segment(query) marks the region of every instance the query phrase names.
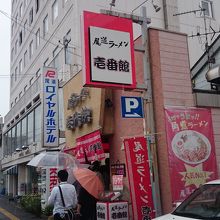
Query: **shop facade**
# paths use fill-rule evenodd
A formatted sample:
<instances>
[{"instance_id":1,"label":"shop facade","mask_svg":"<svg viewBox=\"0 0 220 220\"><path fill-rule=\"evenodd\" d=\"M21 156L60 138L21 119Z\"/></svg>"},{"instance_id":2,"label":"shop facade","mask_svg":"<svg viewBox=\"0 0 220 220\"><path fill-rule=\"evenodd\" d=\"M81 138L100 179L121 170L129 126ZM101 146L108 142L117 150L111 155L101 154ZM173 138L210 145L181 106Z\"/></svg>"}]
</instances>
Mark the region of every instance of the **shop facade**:
<instances>
[{"instance_id":1,"label":"shop facade","mask_svg":"<svg viewBox=\"0 0 220 220\"><path fill-rule=\"evenodd\" d=\"M182 162L184 167L177 171L178 180L182 185L181 191L184 197L199 185L196 179L196 175L204 174L206 170L192 171L187 175L191 175L190 184L185 188L187 181L178 172L187 172L186 165L193 167L203 164L205 168L204 162L209 163L206 159L210 159L214 162L211 168L207 168L207 172L211 173L200 179L200 183L202 183L218 177L218 172L216 152L218 152L218 146L216 140L218 140L218 134L216 130L219 114L218 109L208 108L196 105L192 88L188 55L187 40L187 36L183 34L153 29L149 29L149 36L150 56L152 79L152 84L154 111L155 134L150 134L155 138L155 142L146 140L147 146L151 151L149 155L154 169L145 171L158 178L158 182L154 184L153 195L154 201L160 201L161 206L157 206L156 215L164 214L171 211L176 202L180 199L172 190L173 178L171 174L171 167L176 158L169 156L170 145L167 124L169 120L166 117L166 109L178 109L180 114L192 111L196 113L189 113L194 118L193 114L198 115L201 109L210 113L210 118L202 121L208 120L211 134L205 134L209 140L211 152L204 161L192 164L183 162L179 157L177 161ZM79 73L63 86L64 102L64 111L67 125L71 124L70 118L81 109L89 108L92 112L91 117L93 118L89 122L74 128L69 127L66 131L66 151L75 155L77 154L77 140L81 137L88 135L98 130L101 136L102 142L108 146L104 151L110 159L110 167L114 167L118 164L125 168L125 174L123 181L122 199L131 202L129 208L131 217L132 213L131 191L131 181L129 184L128 167L124 143L125 139L145 137L146 131L145 124L149 118L122 118L121 105L121 96L136 97L143 97L143 91L138 89L127 91L119 89L97 88L84 87L87 91L87 97L83 100L79 101L77 105L73 108L68 107L71 97L74 97L73 93L80 95L83 89L82 73ZM137 83L139 84L143 83L143 73L142 52L135 52L136 75ZM113 175L116 169L110 169L110 189L113 188ZM134 45L139 45L142 39L137 39ZM87 156L84 151L85 161ZM188 121L189 125L193 121Z\"/></svg>"}]
</instances>

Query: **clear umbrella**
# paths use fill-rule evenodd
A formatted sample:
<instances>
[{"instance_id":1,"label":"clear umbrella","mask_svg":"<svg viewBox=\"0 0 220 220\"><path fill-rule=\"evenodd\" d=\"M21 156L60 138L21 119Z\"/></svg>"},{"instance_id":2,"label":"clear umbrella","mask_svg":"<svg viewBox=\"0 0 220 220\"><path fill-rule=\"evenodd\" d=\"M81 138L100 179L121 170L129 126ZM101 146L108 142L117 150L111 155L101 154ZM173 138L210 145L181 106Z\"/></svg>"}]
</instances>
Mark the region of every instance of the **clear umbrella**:
<instances>
[{"instance_id":1,"label":"clear umbrella","mask_svg":"<svg viewBox=\"0 0 220 220\"><path fill-rule=\"evenodd\" d=\"M43 152L34 157L27 165L37 167L59 167L60 169L77 168L81 167L80 163L79 162L76 158L69 154L63 152L57 151L45 151L47 152Z\"/></svg>"},{"instance_id":2,"label":"clear umbrella","mask_svg":"<svg viewBox=\"0 0 220 220\"><path fill-rule=\"evenodd\" d=\"M69 154L56 150L48 150L44 152L42 152L34 157L33 159L29 161L27 165L42 168L58 168L59 170L64 169L65 169L68 171L69 175L68 182L72 183L76 180L75 179L72 173L73 171L74 170L78 168L87 167L87 165L81 164L80 163L76 158Z\"/></svg>"}]
</instances>

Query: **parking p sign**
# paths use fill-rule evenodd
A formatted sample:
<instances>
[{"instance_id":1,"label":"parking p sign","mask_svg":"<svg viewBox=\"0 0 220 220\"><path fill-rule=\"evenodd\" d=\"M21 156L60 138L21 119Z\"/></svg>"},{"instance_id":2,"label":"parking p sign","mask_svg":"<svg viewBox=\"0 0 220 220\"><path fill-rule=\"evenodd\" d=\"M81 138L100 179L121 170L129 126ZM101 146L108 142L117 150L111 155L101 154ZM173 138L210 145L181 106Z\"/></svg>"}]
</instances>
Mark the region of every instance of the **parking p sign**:
<instances>
[{"instance_id":1,"label":"parking p sign","mask_svg":"<svg viewBox=\"0 0 220 220\"><path fill-rule=\"evenodd\" d=\"M126 97L122 96L121 99L121 105L122 117L125 118L143 118L143 106L142 102L143 102L141 97Z\"/></svg>"}]
</instances>

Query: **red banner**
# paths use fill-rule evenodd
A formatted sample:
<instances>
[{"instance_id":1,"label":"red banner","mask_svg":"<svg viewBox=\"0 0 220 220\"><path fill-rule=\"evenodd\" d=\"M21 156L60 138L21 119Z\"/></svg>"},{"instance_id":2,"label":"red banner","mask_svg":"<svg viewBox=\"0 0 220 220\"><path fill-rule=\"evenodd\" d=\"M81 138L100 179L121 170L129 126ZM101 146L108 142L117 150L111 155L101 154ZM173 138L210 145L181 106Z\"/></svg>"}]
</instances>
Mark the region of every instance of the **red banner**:
<instances>
[{"instance_id":1,"label":"red banner","mask_svg":"<svg viewBox=\"0 0 220 220\"><path fill-rule=\"evenodd\" d=\"M146 140L144 137L139 137L135 138L124 139L124 143L126 155L127 167L129 180L133 212L133 219L136 220L145 219L149 219L153 218L155 214L152 196L152 190L150 176L150 170L148 158L148 154Z\"/></svg>"},{"instance_id":2,"label":"red banner","mask_svg":"<svg viewBox=\"0 0 220 220\"><path fill-rule=\"evenodd\" d=\"M171 186L172 194L173 203L184 200L188 195L202 184L213 179L217 178L217 172L214 141L211 115L211 111L209 109L189 108L166 108L165 111L166 119L167 141L168 145L169 163L170 175L172 187Z\"/></svg>"},{"instance_id":3,"label":"red banner","mask_svg":"<svg viewBox=\"0 0 220 220\"><path fill-rule=\"evenodd\" d=\"M83 136L76 139L77 145L77 156L76 154L77 160L78 158L80 162L85 162L85 155L86 153L87 160L91 162L96 160L100 160L105 159L105 154L102 146L101 135L99 130Z\"/></svg>"}]
</instances>

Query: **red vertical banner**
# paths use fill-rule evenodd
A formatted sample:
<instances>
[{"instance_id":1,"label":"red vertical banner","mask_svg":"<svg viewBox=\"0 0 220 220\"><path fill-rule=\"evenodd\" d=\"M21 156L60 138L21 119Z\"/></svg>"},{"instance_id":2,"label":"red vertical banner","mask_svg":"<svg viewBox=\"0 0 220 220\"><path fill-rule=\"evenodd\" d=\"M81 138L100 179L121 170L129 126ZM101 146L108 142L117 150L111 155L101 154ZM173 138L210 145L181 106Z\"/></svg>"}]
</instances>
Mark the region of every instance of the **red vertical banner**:
<instances>
[{"instance_id":1,"label":"red vertical banner","mask_svg":"<svg viewBox=\"0 0 220 220\"><path fill-rule=\"evenodd\" d=\"M57 168L50 168L49 170L50 184L49 182L50 192L51 192L54 186L56 186L58 184L58 180L57 176L58 170Z\"/></svg>"},{"instance_id":2,"label":"red vertical banner","mask_svg":"<svg viewBox=\"0 0 220 220\"><path fill-rule=\"evenodd\" d=\"M202 184L213 179L217 178L217 172L214 141L211 115L211 111L209 109L195 108L165 108L167 138L169 161L169 168L172 187L171 186L172 194L173 203L184 200L188 195Z\"/></svg>"},{"instance_id":3,"label":"red vertical banner","mask_svg":"<svg viewBox=\"0 0 220 220\"><path fill-rule=\"evenodd\" d=\"M147 145L145 137L139 137L135 138L124 139L124 143L126 155L127 166L130 188L131 196L133 212L133 219L135 220L146 219L150 219L154 217L155 213L153 202L152 193L152 189L150 177L150 170L148 156Z\"/></svg>"}]
</instances>

